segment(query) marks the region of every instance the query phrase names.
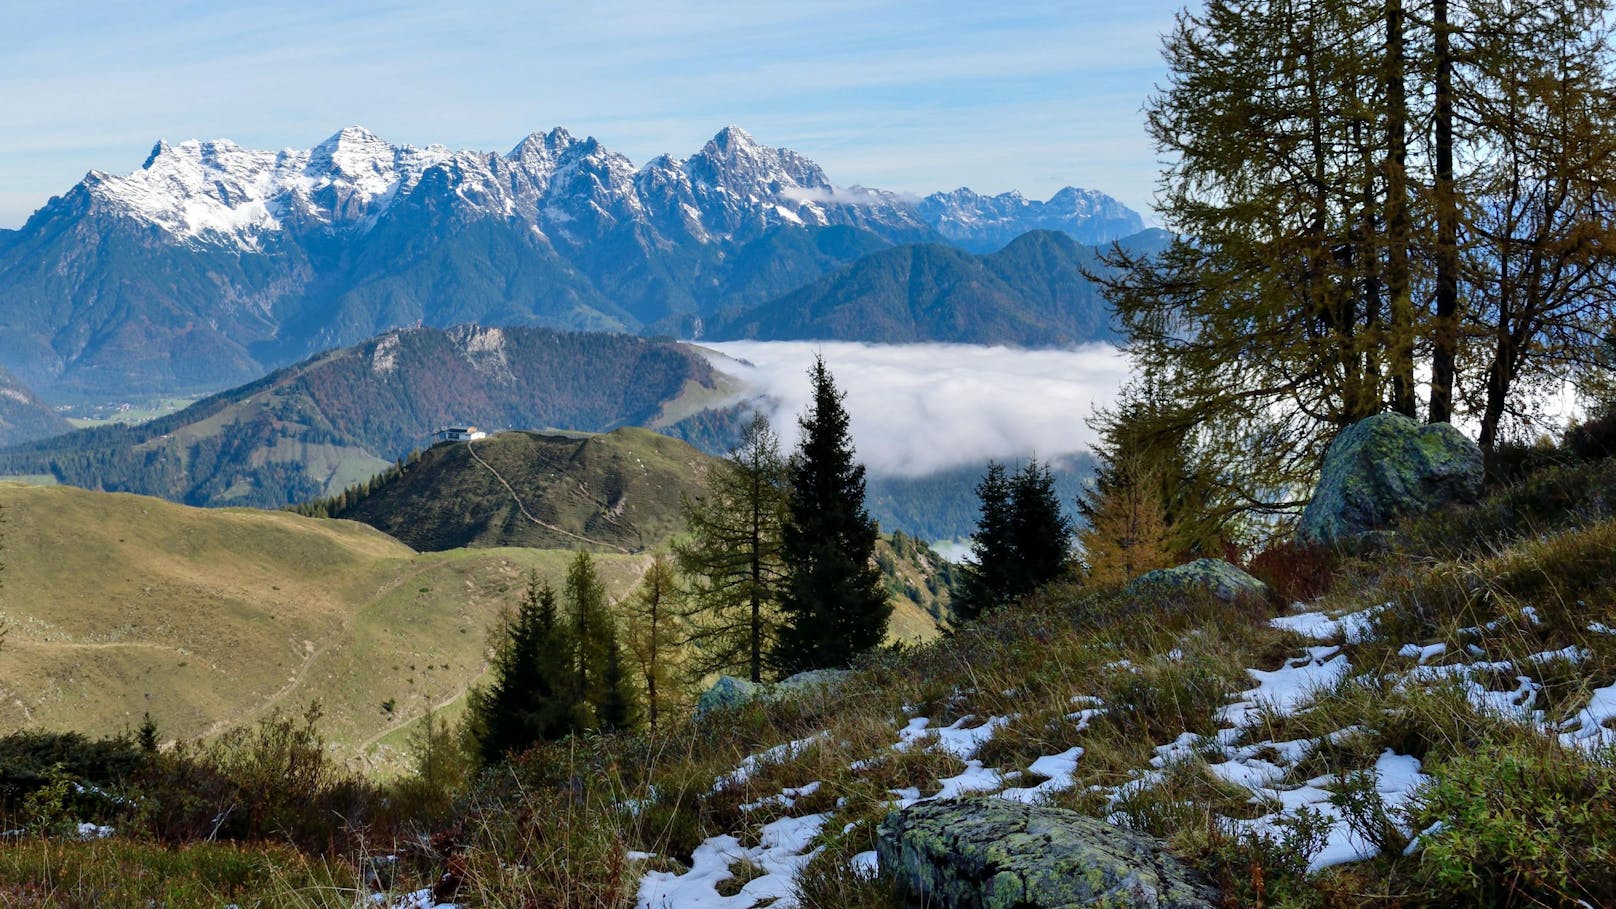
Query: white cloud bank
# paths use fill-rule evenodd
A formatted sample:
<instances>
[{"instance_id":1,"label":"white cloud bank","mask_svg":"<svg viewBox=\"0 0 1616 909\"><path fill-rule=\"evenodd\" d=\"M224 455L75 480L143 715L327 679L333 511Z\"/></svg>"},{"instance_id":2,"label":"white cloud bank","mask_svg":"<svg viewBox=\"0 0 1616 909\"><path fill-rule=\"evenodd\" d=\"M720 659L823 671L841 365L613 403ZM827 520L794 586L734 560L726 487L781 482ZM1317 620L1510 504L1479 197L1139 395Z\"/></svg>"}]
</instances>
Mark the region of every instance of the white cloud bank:
<instances>
[{"instance_id":1,"label":"white cloud bank","mask_svg":"<svg viewBox=\"0 0 1616 909\"><path fill-rule=\"evenodd\" d=\"M1096 344L1073 350L1031 350L955 344L880 345L845 342L772 342L740 341L702 344L733 359L713 358L718 368L745 381L772 401L770 417L786 448L796 444L796 416L806 408L811 393L807 374L816 353L822 354L845 398L858 457L872 473L915 476L990 459L1011 460L1031 455L1049 458L1090 449L1096 436L1085 423L1095 406L1110 403L1129 378L1129 366L1123 354L1110 345Z\"/></svg>"}]
</instances>

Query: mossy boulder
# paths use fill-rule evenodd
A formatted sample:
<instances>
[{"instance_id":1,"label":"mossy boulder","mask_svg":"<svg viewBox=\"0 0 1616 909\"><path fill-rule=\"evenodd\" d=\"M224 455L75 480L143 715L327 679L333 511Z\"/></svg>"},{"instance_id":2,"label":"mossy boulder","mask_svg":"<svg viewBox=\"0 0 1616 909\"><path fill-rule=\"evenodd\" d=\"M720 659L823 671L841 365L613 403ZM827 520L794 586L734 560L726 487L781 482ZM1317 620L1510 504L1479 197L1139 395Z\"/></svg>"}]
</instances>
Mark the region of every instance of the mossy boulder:
<instances>
[{"instance_id":1,"label":"mossy boulder","mask_svg":"<svg viewBox=\"0 0 1616 909\"><path fill-rule=\"evenodd\" d=\"M733 709L756 700L763 696L767 689L765 685L723 674L699 697L695 714L699 716L717 710Z\"/></svg>"},{"instance_id":2,"label":"mossy boulder","mask_svg":"<svg viewBox=\"0 0 1616 909\"><path fill-rule=\"evenodd\" d=\"M889 814L877 831L877 851L882 870L893 877L912 905L950 909L1076 909L1082 907L1177 909L1212 909L1217 894L1167 852L1160 841L1075 812L989 798L947 802L924 802Z\"/></svg>"},{"instance_id":3,"label":"mossy boulder","mask_svg":"<svg viewBox=\"0 0 1616 909\"><path fill-rule=\"evenodd\" d=\"M1266 599L1268 592L1266 584L1230 563L1218 559L1203 558L1181 565L1146 573L1129 584L1127 591L1136 594L1158 593L1163 594L1203 591L1223 602L1230 603L1240 599Z\"/></svg>"},{"instance_id":4,"label":"mossy boulder","mask_svg":"<svg viewBox=\"0 0 1616 909\"><path fill-rule=\"evenodd\" d=\"M847 670L822 669L802 672L775 683L755 683L728 675L722 676L699 698L696 709L697 717L715 710L732 709L758 700L771 700L787 697L813 689L837 685L850 674Z\"/></svg>"},{"instance_id":5,"label":"mossy boulder","mask_svg":"<svg viewBox=\"0 0 1616 909\"><path fill-rule=\"evenodd\" d=\"M1328 448L1317 487L1301 519L1297 535L1304 544L1327 545L1354 541L1387 527L1396 519L1449 504L1478 500L1483 482L1483 458L1479 447L1451 424L1421 424L1401 414L1383 413L1361 421L1342 431Z\"/></svg>"}]
</instances>

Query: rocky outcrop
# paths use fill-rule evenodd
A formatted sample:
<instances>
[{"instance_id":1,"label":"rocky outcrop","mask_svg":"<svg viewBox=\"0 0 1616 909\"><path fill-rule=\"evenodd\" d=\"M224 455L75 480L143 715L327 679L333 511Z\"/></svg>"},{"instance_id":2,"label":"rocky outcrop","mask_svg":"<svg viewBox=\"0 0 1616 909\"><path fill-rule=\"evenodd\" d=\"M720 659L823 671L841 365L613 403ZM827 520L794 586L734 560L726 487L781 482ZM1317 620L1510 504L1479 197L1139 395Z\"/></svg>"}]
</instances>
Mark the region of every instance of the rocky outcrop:
<instances>
[{"instance_id":1,"label":"rocky outcrop","mask_svg":"<svg viewBox=\"0 0 1616 909\"><path fill-rule=\"evenodd\" d=\"M1127 589L1131 594L1203 591L1223 602L1231 603L1239 599L1266 599L1268 587L1261 581L1226 561L1204 558L1183 565L1149 572L1130 583Z\"/></svg>"},{"instance_id":2,"label":"rocky outcrop","mask_svg":"<svg viewBox=\"0 0 1616 909\"><path fill-rule=\"evenodd\" d=\"M922 803L890 813L877 832L877 850L882 871L893 876L913 904L942 909L1054 909L1148 907L1156 909L1211 909L1216 895L1151 838L1114 827L1103 821L1061 809L1031 806L995 799L976 800Z\"/></svg>"},{"instance_id":3,"label":"rocky outcrop","mask_svg":"<svg viewBox=\"0 0 1616 909\"><path fill-rule=\"evenodd\" d=\"M1353 424L1338 435L1327 452L1317 488L1301 519L1297 537L1304 543L1327 545L1351 541L1388 526L1399 517L1418 514L1449 503L1473 501L1479 497L1483 478L1483 459L1479 447L1450 424L1422 424L1399 414L1383 413Z\"/></svg>"},{"instance_id":4,"label":"rocky outcrop","mask_svg":"<svg viewBox=\"0 0 1616 909\"><path fill-rule=\"evenodd\" d=\"M823 669L802 672L775 683L756 683L730 676L722 676L699 698L696 709L697 717L715 710L731 709L759 700L773 700L810 690L838 684L850 674L847 670Z\"/></svg>"}]
</instances>

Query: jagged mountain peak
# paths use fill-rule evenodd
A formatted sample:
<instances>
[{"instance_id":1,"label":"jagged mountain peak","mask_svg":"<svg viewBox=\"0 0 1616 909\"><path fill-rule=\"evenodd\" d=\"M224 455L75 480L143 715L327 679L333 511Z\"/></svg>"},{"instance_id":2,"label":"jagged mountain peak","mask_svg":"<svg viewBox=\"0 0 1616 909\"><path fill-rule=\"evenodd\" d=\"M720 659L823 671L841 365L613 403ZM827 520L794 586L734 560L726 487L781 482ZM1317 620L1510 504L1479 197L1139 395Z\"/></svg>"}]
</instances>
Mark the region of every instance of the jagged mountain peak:
<instances>
[{"instance_id":1,"label":"jagged mountain peak","mask_svg":"<svg viewBox=\"0 0 1616 909\"><path fill-rule=\"evenodd\" d=\"M350 126L342 129L314 147L309 153L308 170L315 172L330 171L351 175L383 172L390 169L400 153L407 153L415 150L407 146L399 148L360 126Z\"/></svg>"},{"instance_id":2,"label":"jagged mountain peak","mask_svg":"<svg viewBox=\"0 0 1616 909\"><path fill-rule=\"evenodd\" d=\"M750 150L756 150L761 148L752 136L739 126L729 125L720 130L707 144L702 151L706 152L710 149L726 154L743 154Z\"/></svg>"},{"instance_id":3,"label":"jagged mountain peak","mask_svg":"<svg viewBox=\"0 0 1616 909\"><path fill-rule=\"evenodd\" d=\"M580 142L571 133L561 126L556 126L548 132L533 132L516 145L508 155L508 159L526 166L553 167L556 159Z\"/></svg>"}]
</instances>

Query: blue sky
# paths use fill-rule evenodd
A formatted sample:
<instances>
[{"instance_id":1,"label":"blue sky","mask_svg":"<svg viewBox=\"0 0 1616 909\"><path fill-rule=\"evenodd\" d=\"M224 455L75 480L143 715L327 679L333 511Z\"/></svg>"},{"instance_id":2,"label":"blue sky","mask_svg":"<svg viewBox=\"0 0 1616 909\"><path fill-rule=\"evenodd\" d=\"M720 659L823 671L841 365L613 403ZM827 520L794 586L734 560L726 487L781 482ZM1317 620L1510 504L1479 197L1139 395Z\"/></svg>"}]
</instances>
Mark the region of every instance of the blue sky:
<instances>
[{"instance_id":1,"label":"blue sky","mask_svg":"<svg viewBox=\"0 0 1616 909\"><path fill-rule=\"evenodd\" d=\"M1067 184L1102 189L1144 212L1158 167L1138 110L1163 73L1158 42L1180 4L1166 0L909 3L905 2L511 2L507 3L383 2L190 3L8 0L0 10L0 227L18 227L29 213L93 169L121 173L136 169L156 139L227 138L254 148L310 147L345 125L360 124L395 142L507 151L529 132L562 125L629 156L637 165L662 152L688 156L725 124L741 125L764 144L790 146L822 164L833 181L922 194L965 184L985 193L1017 189L1040 198Z\"/></svg>"}]
</instances>

